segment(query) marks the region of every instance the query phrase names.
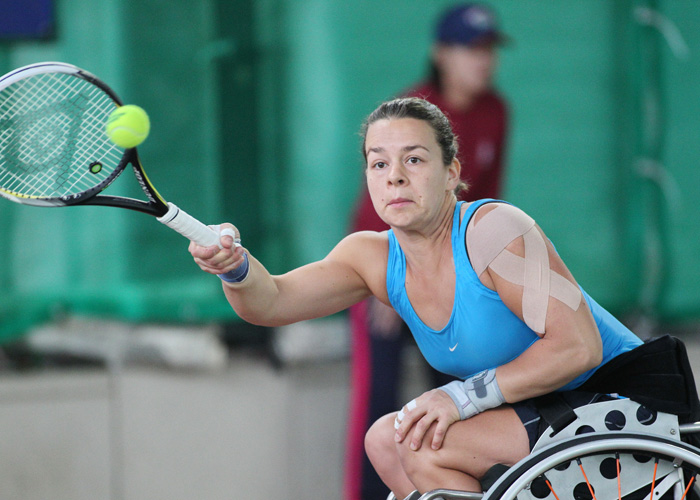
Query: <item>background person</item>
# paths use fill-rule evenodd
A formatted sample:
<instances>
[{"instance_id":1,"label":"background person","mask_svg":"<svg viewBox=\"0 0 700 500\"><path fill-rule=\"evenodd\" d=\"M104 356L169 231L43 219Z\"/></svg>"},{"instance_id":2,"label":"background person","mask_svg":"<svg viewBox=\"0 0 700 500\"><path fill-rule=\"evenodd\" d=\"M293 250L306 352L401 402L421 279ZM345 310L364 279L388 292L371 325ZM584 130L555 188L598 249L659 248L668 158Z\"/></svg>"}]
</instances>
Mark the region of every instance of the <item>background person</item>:
<instances>
[{"instance_id":1,"label":"background person","mask_svg":"<svg viewBox=\"0 0 700 500\"><path fill-rule=\"evenodd\" d=\"M469 186L469 199L500 198L504 168L504 159L508 125L508 112L505 100L494 87L493 80L498 61L496 48L507 39L499 28L495 13L485 4L469 3L453 6L444 12L437 23L427 78L408 91L405 95L421 97L438 106L448 117L459 142L459 157L462 167L462 178ZM410 332L394 310L371 298L350 309L350 324L352 335L350 413L346 446L345 496L347 500L377 500L386 498L388 492L364 453L364 436L372 421L399 407L403 346L411 341ZM389 228L375 212L367 190L363 188L353 219L352 232L364 230L381 231ZM434 387L451 379L426 365L425 369Z\"/></svg>"}]
</instances>

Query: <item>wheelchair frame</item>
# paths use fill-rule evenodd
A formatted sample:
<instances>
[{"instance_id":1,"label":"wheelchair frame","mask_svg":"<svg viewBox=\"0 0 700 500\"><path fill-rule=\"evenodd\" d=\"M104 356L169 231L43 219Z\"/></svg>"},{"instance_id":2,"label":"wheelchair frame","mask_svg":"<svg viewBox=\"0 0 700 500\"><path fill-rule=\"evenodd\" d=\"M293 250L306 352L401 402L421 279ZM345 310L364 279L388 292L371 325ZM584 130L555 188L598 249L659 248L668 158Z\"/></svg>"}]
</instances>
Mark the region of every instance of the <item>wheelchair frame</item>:
<instances>
[{"instance_id":1,"label":"wheelchair frame","mask_svg":"<svg viewBox=\"0 0 700 500\"><path fill-rule=\"evenodd\" d=\"M576 409L578 424L556 435L546 430L530 454L510 468L484 493L437 489L423 494L418 500L534 500L690 500L691 492L696 500L700 497L700 489L694 479L700 472L700 449L682 441L681 436L700 432L700 422L678 426L677 416L658 412L651 412L653 420L644 422L642 418L629 418L645 408L629 399L601 403ZM614 413L628 417L616 423L609 417ZM392 493L387 500L395 500Z\"/></svg>"}]
</instances>

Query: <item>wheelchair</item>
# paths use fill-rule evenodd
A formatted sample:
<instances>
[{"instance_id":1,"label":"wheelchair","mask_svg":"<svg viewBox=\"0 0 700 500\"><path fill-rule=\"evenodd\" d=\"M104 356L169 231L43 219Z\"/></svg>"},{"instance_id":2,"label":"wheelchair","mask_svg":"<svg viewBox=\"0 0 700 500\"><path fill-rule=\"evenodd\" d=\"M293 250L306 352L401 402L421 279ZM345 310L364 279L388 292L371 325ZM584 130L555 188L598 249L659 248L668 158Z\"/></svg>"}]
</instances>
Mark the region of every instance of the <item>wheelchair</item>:
<instances>
[{"instance_id":1,"label":"wheelchair","mask_svg":"<svg viewBox=\"0 0 700 500\"><path fill-rule=\"evenodd\" d=\"M617 399L575 409L576 420L556 434L550 426L540 438L529 455L508 469L483 493L438 489L423 494L419 500L676 500L700 500L700 490L696 478L700 471L700 449L685 442L693 434L700 432L700 422L680 425L676 415L653 411L629 399ZM391 493L386 500L396 500Z\"/></svg>"}]
</instances>

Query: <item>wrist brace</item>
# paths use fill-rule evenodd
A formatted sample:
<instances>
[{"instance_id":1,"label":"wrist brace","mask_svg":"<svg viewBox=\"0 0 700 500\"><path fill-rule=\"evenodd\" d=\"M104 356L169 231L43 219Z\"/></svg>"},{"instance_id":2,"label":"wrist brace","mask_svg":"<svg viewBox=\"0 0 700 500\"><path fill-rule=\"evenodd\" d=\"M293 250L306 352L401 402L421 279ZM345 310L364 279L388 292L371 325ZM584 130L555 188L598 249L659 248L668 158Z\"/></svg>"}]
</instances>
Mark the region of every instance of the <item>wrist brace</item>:
<instances>
[{"instance_id":1,"label":"wrist brace","mask_svg":"<svg viewBox=\"0 0 700 500\"><path fill-rule=\"evenodd\" d=\"M249 272L249 262L247 253L244 253L244 261L241 265L234 269L225 273L218 275L220 279L226 282L233 283L240 283L244 281L248 276Z\"/></svg>"},{"instance_id":2,"label":"wrist brace","mask_svg":"<svg viewBox=\"0 0 700 500\"><path fill-rule=\"evenodd\" d=\"M439 388L449 395L459 410L460 419L464 420L484 411L499 406L505 402L496 379L496 370L494 369L486 370L475 375L464 381L453 381Z\"/></svg>"}]
</instances>

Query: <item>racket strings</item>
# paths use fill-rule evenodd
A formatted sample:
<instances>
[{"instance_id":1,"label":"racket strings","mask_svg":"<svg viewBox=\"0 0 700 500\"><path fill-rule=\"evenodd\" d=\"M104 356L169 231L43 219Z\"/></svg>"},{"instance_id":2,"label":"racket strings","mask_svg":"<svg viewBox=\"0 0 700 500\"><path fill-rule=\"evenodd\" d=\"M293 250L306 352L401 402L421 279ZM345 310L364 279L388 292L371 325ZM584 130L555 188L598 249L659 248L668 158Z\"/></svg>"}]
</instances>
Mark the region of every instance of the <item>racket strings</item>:
<instances>
[{"instance_id":1,"label":"racket strings","mask_svg":"<svg viewBox=\"0 0 700 500\"><path fill-rule=\"evenodd\" d=\"M123 151L108 140L103 127L115 105L112 99L98 87L74 75L63 73L45 73L26 77L0 90L0 190L25 198L62 198L71 197L92 189L107 181L122 159Z\"/></svg>"}]
</instances>

